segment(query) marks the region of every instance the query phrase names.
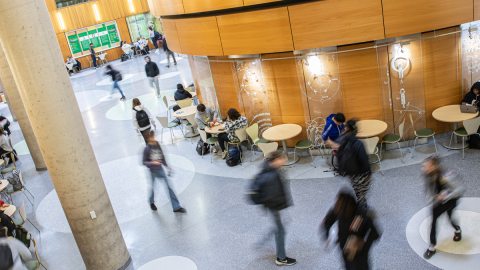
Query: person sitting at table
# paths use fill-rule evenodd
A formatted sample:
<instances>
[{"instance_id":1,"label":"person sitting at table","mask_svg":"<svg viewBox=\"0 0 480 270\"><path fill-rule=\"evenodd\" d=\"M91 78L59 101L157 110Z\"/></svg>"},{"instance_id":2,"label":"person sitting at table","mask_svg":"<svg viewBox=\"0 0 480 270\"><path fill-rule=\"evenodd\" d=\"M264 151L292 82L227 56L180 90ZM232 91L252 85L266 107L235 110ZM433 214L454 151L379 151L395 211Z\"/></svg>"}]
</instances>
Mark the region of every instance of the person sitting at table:
<instances>
[{"instance_id":1,"label":"person sitting at table","mask_svg":"<svg viewBox=\"0 0 480 270\"><path fill-rule=\"evenodd\" d=\"M12 147L9 140L8 135L5 134L4 130L0 126L0 158L1 158L5 160L6 159L7 161L5 165L9 165L12 161L12 157L11 154L13 154L13 158L15 158L15 160L19 160L18 159L16 152Z\"/></svg>"},{"instance_id":2,"label":"person sitting at table","mask_svg":"<svg viewBox=\"0 0 480 270\"><path fill-rule=\"evenodd\" d=\"M122 43L121 48L124 53L129 57L127 58L131 58L133 57L133 53L134 53L132 49L132 46L128 43L126 41L122 41Z\"/></svg>"},{"instance_id":3,"label":"person sitting at table","mask_svg":"<svg viewBox=\"0 0 480 270\"><path fill-rule=\"evenodd\" d=\"M197 104L197 112L195 115L195 120L197 124L199 129L205 129L205 127L210 126L216 123L217 121L217 112L208 108L203 104L199 104L198 106Z\"/></svg>"},{"instance_id":4,"label":"person sitting at table","mask_svg":"<svg viewBox=\"0 0 480 270\"><path fill-rule=\"evenodd\" d=\"M464 102L468 104L475 105L480 108L480 81L476 81L472 86L470 90L465 96L462 102Z\"/></svg>"},{"instance_id":5,"label":"person sitting at table","mask_svg":"<svg viewBox=\"0 0 480 270\"><path fill-rule=\"evenodd\" d=\"M0 115L0 128L1 126L9 137L11 133L11 132L9 128L10 126L10 121L4 116Z\"/></svg>"},{"instance_id":6,"label":"person sitting at table","mask_svg":"<svg viewBox=\"0 0 480 270\"><path fill-rule=\"evenodd\" d=\"M323 131L322 136L323 141L326 142L327 140L331 140L335 141L340 135L343 132L344 128L345 117L344 114L339 112L339 113L329 115L326 120L326 124Z\"/></svg>"},{"instance_id":7,"label":"person sitting at table","mask_svg":"<svg viewBox=\"0 0 480 270\"><path fill-rule=\"evenodd\" d=\"M81 69L81 63L71 56L68 56L66 63L66 65L72 65L72 69L69 69L67 66L67 69L70 75L75 71L73 70L77 69L79 72Z\"/></svg>"},{"instance_id":8,"label":"person sitting at table","mask_svg":"<svg viewBox=\"0 0 480 270\"><path fill-rule=\"evenodd\" d=\"M234 132L238 129L245 128L247 125L247 119L243 116L234 108L230 108L227 113L228 116L225 122L225 133L220 133L218 136L218 140L220 147L223 152L222 154L222 158L225 159L227 155L228 151L227 152L225 148L227 142L239 142L239 139Z\"/></svg>"},{"instance_id":9,"label":"person sitting at table","mask_svg":"<svg viewBox=\"0 0 480 270\"><path fill-rule=\"evenodd\" d=\"M177 89L174 94L174 97L175 101L183 100L192 98L192 94L186 90L182 84L177 84ZM176 111L180 109L180 106L176 105L173 107L173 111Z\"/></svg>"}]
</instances>

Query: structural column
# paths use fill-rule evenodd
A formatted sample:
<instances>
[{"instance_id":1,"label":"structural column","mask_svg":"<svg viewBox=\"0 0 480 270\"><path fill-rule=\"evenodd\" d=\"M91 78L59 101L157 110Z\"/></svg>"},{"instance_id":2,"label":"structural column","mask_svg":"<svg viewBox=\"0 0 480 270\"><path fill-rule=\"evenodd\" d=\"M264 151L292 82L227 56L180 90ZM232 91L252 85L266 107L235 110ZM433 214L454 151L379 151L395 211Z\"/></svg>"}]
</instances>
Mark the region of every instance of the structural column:
<instances>
[{"instance_id":1,"label":"structural column","mask_svg":"<svg viewBox=\"0 0 480 270\"><path fill-rule=\"evenodd\" d=\"M22 101L9 66L3 50L0 46L0 80L3 85L4 89L12 115L15 115L23 134L25 140L33 160L35 166L37 170L46 170L46 166L37 141L26 112L24 105Z\"/></svg>"},{"instance_id":2,"label":"structural column","mask_svg":"<svg viewBox=\"0 0 480 270\"><path fill-rule=\"evenodd\" d=\"M130 258L112 207L77 104L69 78L66 72L57 41L44 0L0 0L0 42L3 47L21 97L25 107L57 193L87 269L110 270L123 269L128 265ZM96 218L92 220L91 213L95 212Z\"/></svg>"}]
</instances>

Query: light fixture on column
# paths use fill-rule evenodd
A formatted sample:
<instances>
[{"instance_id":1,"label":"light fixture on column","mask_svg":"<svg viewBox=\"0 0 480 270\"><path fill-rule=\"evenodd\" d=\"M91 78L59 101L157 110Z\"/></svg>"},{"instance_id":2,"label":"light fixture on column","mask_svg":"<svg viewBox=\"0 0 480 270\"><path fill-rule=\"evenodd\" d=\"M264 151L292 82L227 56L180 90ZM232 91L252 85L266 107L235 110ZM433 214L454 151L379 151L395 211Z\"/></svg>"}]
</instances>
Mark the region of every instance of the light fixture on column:
<instances>
[{"instance_id":1,"label":"light fixture on column","mask_svg":"<svg viewBox=\"0 0 480 270\"><path fill-rule=\"evenodd\" d=\"M60 30L66 30L66 26L64 21L62 13L59 11L57 11L56 14L57 20Z\"/></svg>"},{"instance_id":2,"label":"light fixture on column","mask_svg":"<svg viewBox=\"0 0 480 270\"><path fill-rule=\"evenodd\" d=\"M129 9L131 13L135 13L135 7L133 1L134 0L128 0L128 3Z\"/></svg>"},{"instance_id":3,"label":"light fixture on column","mask_svg":"<svg viewBox=\"0 0 480 270\"><path fill-rule=\"evenodd\" d=\"M99 9L97 3L93 3L92 7L95 19L97 22L101 21L101 17Z\"/></svg>"}]
</instances>

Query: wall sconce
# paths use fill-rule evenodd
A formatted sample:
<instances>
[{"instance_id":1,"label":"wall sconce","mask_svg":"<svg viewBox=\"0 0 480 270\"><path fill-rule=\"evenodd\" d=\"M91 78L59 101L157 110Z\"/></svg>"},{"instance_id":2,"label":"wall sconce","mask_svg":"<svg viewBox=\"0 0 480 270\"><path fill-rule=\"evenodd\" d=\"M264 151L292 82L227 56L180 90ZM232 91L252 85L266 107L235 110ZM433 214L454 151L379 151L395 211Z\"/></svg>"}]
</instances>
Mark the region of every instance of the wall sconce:
<instances>
[{"instance_id":1,"label":"wall sconce","mask_svg":"<svg viewBox=\"0 0 480 270\"><path fill-rule=\"evenodd\" d=\"M135 13L135 7L133 1L134 0L128 0L128 3L129 9L131 13Z\"/></svg>"},{"instance_id":2,"label":"wall sconce","mask_svg":"<svg viewBox=\"0 0 480 270\"><path fill-rule=\"evenodd\" d=\"M97 22L101 21L101 17L99 9L97 3L94 3L92 6L93 11L95 19Z\"/></svg>"},{"instance_id":3,"label":"wall sconce","mask_svg":"<svg viewBox=\"0 0 480 270\"><path fill-rule=\"evenodd\" d=\"M66 26L64 21L62 13L59 11L57 11L56 14L57 20L60 30L62 30L62 31L66 30Z\"/></svg>"}]
</instances>

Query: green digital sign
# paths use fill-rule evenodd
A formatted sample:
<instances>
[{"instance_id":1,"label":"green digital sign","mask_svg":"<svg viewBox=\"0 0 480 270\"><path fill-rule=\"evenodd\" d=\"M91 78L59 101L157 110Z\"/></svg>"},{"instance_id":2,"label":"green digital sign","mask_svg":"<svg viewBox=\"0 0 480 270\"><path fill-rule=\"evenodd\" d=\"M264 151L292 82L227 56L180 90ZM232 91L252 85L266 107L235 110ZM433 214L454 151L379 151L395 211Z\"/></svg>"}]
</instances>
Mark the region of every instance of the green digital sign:
<instances>
[{"instance_id":1,"label":"green digital sign","mask_svg":"<svg viewBox=\"0 0 480 270\"><path fill-rule=\"evenodd\" d=\"M74 55L82 52L82 50L78 36L75 34L73 35L68 36L68 42L69 42L72 53Z\"/></svg>"},{"instance_id":2,"label":"green digital sign","mask_svg":"<svg viewBox=\"0 0 480 270\"><path fill-rule=\"evenodd\" d=\"M111 43L115 43L120 42L120 40L118 32L116 25L117 24L112 24L107 26L108 32L110 39Z\"/></svg>"},{"instance_id":3,"label":"green digital sign","mask_svg":"<svg viewBox=\"0 0 480 270\"><path fill-rule=\"evenodd\" d=\"M115 21L112 21L86 28L80 29L66 33L68 43L73 56L77 57L90 54L89 50L90 48L90 43L92 43L94 47L96 52L98 52L119 46L120 41L120 37L117 26Z\"/></svg>"}]
</instances>

